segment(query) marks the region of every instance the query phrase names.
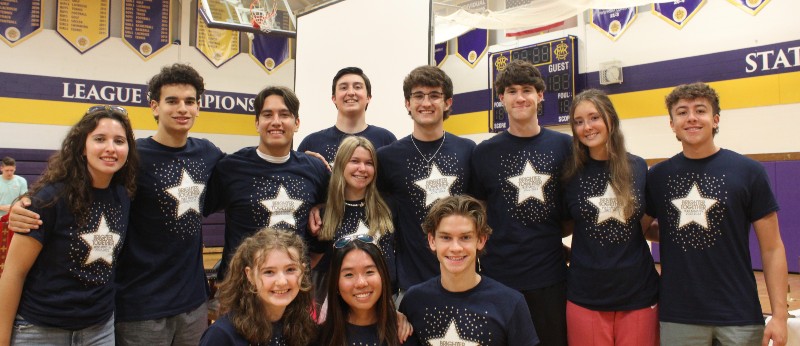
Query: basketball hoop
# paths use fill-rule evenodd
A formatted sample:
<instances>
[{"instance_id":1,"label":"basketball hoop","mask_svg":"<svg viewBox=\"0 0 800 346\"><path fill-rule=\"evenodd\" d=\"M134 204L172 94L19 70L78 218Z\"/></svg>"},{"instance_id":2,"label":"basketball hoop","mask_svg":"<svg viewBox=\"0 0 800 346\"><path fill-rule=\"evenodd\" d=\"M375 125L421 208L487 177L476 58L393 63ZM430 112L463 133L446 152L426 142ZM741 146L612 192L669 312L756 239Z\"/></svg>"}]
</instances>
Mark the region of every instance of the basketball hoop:
<instances>
[{"instance_id":1,"label":"basketball hoop","mask_svg":"<svg viewBox=\"0 0 800 346\"><path fill-rule=\"evenodd\" d=\"M277 0L273 0L272 5L269 5L269 0L254 0L250 6L251 22L254 28L258 29L264 33L268 33L275 27L275 23L277 11Z\"/></svg>"}]
</instances>

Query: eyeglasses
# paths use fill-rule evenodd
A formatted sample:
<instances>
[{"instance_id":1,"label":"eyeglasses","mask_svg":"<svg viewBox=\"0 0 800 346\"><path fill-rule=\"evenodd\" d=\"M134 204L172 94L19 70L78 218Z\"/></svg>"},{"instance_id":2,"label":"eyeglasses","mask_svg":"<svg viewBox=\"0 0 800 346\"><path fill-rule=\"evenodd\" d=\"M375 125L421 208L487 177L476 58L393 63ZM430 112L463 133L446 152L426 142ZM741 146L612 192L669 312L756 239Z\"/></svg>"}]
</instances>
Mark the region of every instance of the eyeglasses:
<instances>
[{"instance_id":1,"label":"eyeglasses","mask_svg":"<svg viewBox=\"0 0 800 346\"><path fill-rule=\"evenodd\" d=\"M410 95L412 100L419 103L423 102L426 96L427 96L430 102L437 102L443 99L444 95L443 93L434 91L434 92L427 93L419 92L415 92Z\"/></svg>"},{"instance_id":2,"label":"eyeglasses","mask_svg":"<svg viewBox=\"0 0 800 346\"><path fill-rule=\"evenodd\" d=\"M346 246L353 241L359 241L363 243L373 243L375 239L371 236L366 234L358 234L356 235L352 235L343 237L336 241L332 246L336 249L340 249Z\"/></svg>"},{"instance_id":3,"label":"eyeglasses","mask_svg":"<svg viewBox=\"0 0 800 346\"><path fill-rule=\"evenodd\" d=\"M109 111L113 111L121 113L125 115L129 114L128 113L126 109L120 106L106 105L96 105L89 108L88 107L87 113L90 113L103 110Z\"/></svg>"}]
</instances>

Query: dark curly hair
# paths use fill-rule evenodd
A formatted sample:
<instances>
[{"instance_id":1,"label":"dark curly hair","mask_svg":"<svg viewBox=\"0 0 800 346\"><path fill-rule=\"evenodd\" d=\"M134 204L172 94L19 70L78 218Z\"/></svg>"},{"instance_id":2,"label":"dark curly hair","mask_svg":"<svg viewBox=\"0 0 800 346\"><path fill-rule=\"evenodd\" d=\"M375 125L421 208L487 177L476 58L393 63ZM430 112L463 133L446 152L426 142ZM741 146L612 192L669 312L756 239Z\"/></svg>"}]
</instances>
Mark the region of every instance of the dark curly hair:
<instances>
[{"instance_id":1,"label":"dark curly hair","mask_svg":"<svg viewBox=\"0 0 800 346\"><path fill-rule=\"evenodd\" d=\"M689 84L683 84L676 87L665 98L665 103L671 120L672 118L672 108L681 100L691 100L701 98L708 100L712 107L713 115L720 115L720 101L719 96L715 90L708 85L702 82L697 82ZM712 134L715 136L719 131L719 125L713 129Z\"/></svg>"},{"instance_id":2,"label":"dark curly hair","mask_svg":"<svg viewBox=\"0 0 800 346\"><path fill-rule=\"evenodd\" d=\"M88 135L97 128L100 120L108 118L119 122L124 128L129 149L127 159L122 168L113 175L111 184L119 184L124 186L129 196L133 197L136 190L136 182L135 178L138 167L139 161L135 140L131 124L126 114L106 106L104 109L86 113L69 131L63 142L60 150L51 156L46 169L38 182L36 182L28 192L28 196L33 196L48 184L63 183L64 187L60 195L50 201L43 201L43 207L55 204L59 198L66 198L69 207L79 225L84 225L92 202L92 180L84 154Z\"/></svg>"},{"instance_id":3,"label":"dark curly hair","mask_svg":"<svg viewBox=\"0 0 800 346\"><path fill-rule=\"evenodd\" d=\"M148 100L159 102L161 94L161 88L166 85L179 84L188 84L193 86L196 90L196 97L199 101L202 95L205 91L203 78L194 68L186 64L175 63L175 64L162 67L161 71L148 81Z\"/></svg>"}]
</instances>

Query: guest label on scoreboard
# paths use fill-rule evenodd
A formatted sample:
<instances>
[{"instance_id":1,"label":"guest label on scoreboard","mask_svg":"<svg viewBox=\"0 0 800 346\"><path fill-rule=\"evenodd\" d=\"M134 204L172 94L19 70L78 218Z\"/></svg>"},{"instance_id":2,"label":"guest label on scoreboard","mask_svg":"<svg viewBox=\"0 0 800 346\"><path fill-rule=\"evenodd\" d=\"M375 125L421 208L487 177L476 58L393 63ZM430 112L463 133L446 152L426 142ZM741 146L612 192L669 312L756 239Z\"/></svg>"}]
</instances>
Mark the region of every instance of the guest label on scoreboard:
<instances>
[{"instance_id":1,"label":"guest label on scoreboard","mask_svg":"<svg viewBox=\"0 0 800 346\"><path fill-rule=\"evenodd\" d=\"M494 53L490 55L490 74L492 82L492 102L491 132L500 132L508 129L508 115L494 87L494 81L496 77L511 61L518 60L528 61L538 68L545 82L544 100L538 116L539 125L553 125L566 124L568 120L570 104L575 92L575 85L577 70L577 38L573 36L568 36L563 38L509 50Z\"/></svg>"}]
</instances>

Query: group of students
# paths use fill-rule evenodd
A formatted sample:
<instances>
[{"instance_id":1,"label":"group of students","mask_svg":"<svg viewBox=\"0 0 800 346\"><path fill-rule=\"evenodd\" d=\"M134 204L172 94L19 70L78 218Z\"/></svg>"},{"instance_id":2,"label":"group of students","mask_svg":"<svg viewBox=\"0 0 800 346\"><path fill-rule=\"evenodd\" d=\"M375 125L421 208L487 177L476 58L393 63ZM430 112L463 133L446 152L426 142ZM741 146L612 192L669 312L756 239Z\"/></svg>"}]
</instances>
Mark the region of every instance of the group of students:
<instances>
[{"instance_id":1,"label":"group of students","mask_svg":"<svg viewBox=\"0 0 800 346\"><path fill-rule=\"evenodd\" d=\"M266 87L254 101L259 144L225 155L209 141L187 136L199 112L198 100L204 89L202 78L189 65L169 65L149 81L149 98L158 129L152 137L135 140L123 108L111 106L92 107L72 129L39 182L29 191L28 209L13 208L10 227L31 236L15 237L0 285L0 342L19 344L62 344L79 337L96 344L321 345L473 344L488 345L664 345L691 344L758 345L771 339L777 346L786 343L786 259L777 224L777 205L760 164L714 144L720 113L718 94L703 82L678 86L665 98L672 128L684 151L648 170L644 160L626 151L618 115L606 94L590 89L575 96L569 113L573 137L538 126L545 85L538 70L528 62L512 61L497 77L494 87L509 116L509 129L479 144L444 131L443 124L453 106L452 80L437 67L421 66L410 72L403 84L406 109L414 123L413 134L397 140L386 130L366 124L364 116L371 97L371 82L359 68L344 68L334 77L331 98L338 112L336 125L307 137L294 152L292 138L300 126L298 98L286 87ZM208 288L202 272L201 218L219 209L226 212L225 246L220 271L220 318L206 330ZM746 244L751 223L755 228L761 250L773 318L765 328ZM661 241L662 275L657 274L645 239ZM567 234L573 234L569 271L560 239Z\"/></svg>"}]
</instances>

